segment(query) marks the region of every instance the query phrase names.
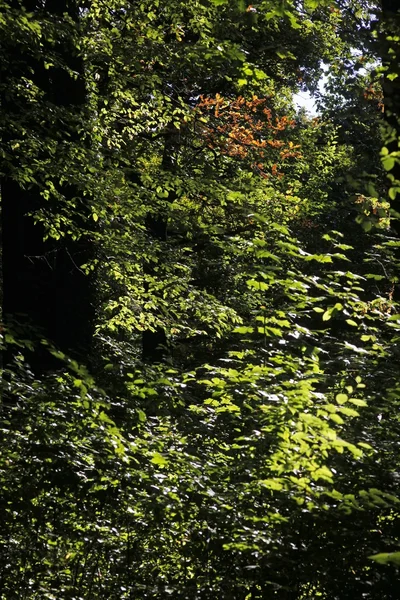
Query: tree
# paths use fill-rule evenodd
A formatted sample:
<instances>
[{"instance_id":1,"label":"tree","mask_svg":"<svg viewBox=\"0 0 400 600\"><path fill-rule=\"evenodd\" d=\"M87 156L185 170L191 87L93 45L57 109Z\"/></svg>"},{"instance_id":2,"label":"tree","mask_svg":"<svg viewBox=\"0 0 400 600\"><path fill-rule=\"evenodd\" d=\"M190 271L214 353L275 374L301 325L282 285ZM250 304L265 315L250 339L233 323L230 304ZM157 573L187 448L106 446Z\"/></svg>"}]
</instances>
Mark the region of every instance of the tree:
<instances>
[{"instance_id":1,"label":"tree","mask_svg":"<svg viewBox=\"0 0 400 600\"><path fill-rule=\"evenodd\" d=\"M3 25L5 33L3 40L2 107L5 128L2 168L3 312L7 319L12 316L20 322L37 328L37 334L49 338L65 351L85 356L90 348L94 314L92 282L79 268L93 256L92 244L81 232L88 218L79 171L82 138L79 133L80 123L84 118L86 97L82 58L78 54L79 18L78 4L68 2L47 2L43 9L36 2L5 2ZM30 359L39 370L48 368L46 355L37 351Z\"/></svg>"},{"instance_id":2,"label":"tree","mask_svg":"<svg viewBox=\"0 0 400 600\"><path fill-rule=\"evenodd\" d=\"M13 401L3 403L1 468L3 557L0 598L100 598L324 598L393 597L394 572L384 577L367 556L393 549L398 517L396 489L398 373L398 310L394 292L397 239L388 227L387 205L378 197L386 188L376 159L362 143L372 114L374 136L381 114L364 94L368 76L353 72L352 51L365 47L366 34L358 24L371 18L354 3L336 6L309 0L299 10L295 3L247 5L222 1L129 3L92 1L59 5L3 2L4 56L17 46L21 55L9 62L7 85L10 99L3 106L11 125L5 148L20 152L19 163L5 153L3 229L22 221L10 200L11 186L20 188L20 210L35 214L25 218L41 257L57 250L56 268L45 281L46 303L61 308L54 282L62 277L83 304L82 320L97 310L90 364L75 359L81 347L87 354L90 326L83 332L78 318L68 330L26 297L15 300L45 332L52 363L41 364L30 334L6 331L13 358L4 369L4 387ZM290 98L299 85L317 88L322 59L333 65L342 62L332 73L332 90L318 119L297 115ZM6 232L4 284L5 305L11 313L12 257L23 262L25 250L10 254L14 238ZM40 287L44 276L36 263L28 270L33 289ZM350 91L344 89L346 67L356 79ZM72 78L69 99L60 95L61 84ZM22 72L26 80L22 88L15 76Z\"/></svg>"}]
</instances>

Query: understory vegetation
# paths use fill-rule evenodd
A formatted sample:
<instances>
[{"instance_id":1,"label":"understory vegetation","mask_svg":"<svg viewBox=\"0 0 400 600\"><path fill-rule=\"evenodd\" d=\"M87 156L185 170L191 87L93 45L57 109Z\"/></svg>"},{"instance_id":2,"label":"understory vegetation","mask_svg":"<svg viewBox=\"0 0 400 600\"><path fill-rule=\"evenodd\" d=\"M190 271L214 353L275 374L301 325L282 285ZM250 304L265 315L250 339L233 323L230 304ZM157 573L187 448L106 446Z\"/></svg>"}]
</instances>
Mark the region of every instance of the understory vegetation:
<instances>
[{"instance_id":1,"label":"understory vegetation","mask_svg":"<svg viewBox=\"0 0 400 600\"><path fill-rule=\"evenodd\" d=\"M142 599L217 600L396 600L398 593L400 554L400 366L399 217L400 13L394 0L259 0L251 6L242 0L0 0L1 64L2 373L0 479L0 600L138 600ZM313 96L316 109L296 108L295 95L299 92Z\"/></svg>"}]
</instances>

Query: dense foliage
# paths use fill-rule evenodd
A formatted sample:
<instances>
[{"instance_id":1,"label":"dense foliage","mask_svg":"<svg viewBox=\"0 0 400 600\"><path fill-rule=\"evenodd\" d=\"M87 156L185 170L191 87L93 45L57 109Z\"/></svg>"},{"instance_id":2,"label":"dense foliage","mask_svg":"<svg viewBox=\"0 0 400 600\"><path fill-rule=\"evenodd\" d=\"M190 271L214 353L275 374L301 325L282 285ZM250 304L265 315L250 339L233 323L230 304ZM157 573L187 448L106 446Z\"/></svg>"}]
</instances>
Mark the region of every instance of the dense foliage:
<instances>
[{"instance_id":1,"label":"dense foliage","mask_svg":"<svg viewBox=\"0 0 400 600\"><path fill-rule=\"evenodd\" d=\"M396 198L400 187L398 140L399 13L390 1L346 0L260 1L251 6L241 0L148 1L0 0L1 53L2 340L0 598L77 600L130 598L331 600L396 598L400 560L398 491L400 381L399 232ZM293 95L300 90L317 94L318 115L295 109ZM318 96L318 85L324 73L325 93Z\"/></svg>"}]
</instances>

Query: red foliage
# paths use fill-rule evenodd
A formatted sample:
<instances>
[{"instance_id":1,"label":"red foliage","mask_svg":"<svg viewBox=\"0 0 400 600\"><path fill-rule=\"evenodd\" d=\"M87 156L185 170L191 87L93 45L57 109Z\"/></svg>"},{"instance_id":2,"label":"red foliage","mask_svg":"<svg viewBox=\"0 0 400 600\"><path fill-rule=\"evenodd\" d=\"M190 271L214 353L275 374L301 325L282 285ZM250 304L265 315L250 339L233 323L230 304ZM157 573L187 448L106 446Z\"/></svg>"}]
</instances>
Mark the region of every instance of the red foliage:
<instances>
[{"instance_id":1,"label":"red foliage","mask_svg":"<svg viewBox=\"0 0 400 600\"><path fill-rule=\"evenodd\" d=\"M202 96L197 106L197 110L207 117L207 124L203 126L202 133L209 148L217 149L223 154L241 159L246 159L250 161L250 167L263 177L268 177L265 161L272 158L275 162L270 169L270 175L280 177L284 174L279 172L274 153L267 149L280 149L279 155L280 161L301 156L297 146L291 142L287 142L277 139L278 135L289 127L294 127L294 121L285 116L281 117L273 117L271 109L267 105L268 98L258 98L255 94L250 101L241 96L233 100L224 98L219 93L214 98Z\"/></svg>"}]
</instances>

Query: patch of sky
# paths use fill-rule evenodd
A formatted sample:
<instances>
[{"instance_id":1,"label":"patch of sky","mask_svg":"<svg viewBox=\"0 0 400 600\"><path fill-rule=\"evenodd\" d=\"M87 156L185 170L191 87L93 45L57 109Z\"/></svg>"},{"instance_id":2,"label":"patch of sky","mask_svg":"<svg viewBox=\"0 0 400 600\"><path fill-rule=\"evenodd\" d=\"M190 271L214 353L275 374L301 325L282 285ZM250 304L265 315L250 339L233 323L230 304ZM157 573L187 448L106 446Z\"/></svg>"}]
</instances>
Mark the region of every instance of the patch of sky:
<instances>
[{"instance_id":1,"label":"patch of sky","mask_svg":"<svg viewBox=\"0 0 400 600\"><path fill-rule=\"evenodd\" d=\"M327 82L327 75L329 68L327 65L324 65L324 74L318 84L318 91L314 94L306 90L302 90L297 93L293 96L293 100L295 105L298 109L305 109L310 116L314 116L318 115L318 110L316 102L316 96L320 97L323 96L325 90L325 86Z\"/></svg>"},{"instance_id":2,"label":"patch of sky","mask_svg":"<svg viewBox=\"0 0 400 600\"><path fill-rule=\"evenodd\" d=\"M295 106L299 109L304 108L308 114L313 116L317 115L317 109L315 101L310 92L306 91L302 91L294 95L293 99Z\"/></svg>"},{"instance_id":3,"label":"patch of sky","mask_svg":"<svg viewBox=\"0 0 400 600\"><path fill-rule=\"evenodd\" d=\"M317 103L317 97L320 102L326 92L326 86L328 82L330 68L328 64L322 64L323 74L318 84L317 90L313 93L306 90L301 90L293 96L293 101L298 110L305 109L309 116L313 117L319 114ZM357 66L357 76L363 76L369 71L379 65L378 63L373 61L368 61L368 68ZM357 61L363 54L361 51L351 50L352 58L349 62L349 67L354 66Z\"/></svg>"}]
</instances>

